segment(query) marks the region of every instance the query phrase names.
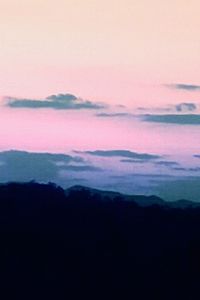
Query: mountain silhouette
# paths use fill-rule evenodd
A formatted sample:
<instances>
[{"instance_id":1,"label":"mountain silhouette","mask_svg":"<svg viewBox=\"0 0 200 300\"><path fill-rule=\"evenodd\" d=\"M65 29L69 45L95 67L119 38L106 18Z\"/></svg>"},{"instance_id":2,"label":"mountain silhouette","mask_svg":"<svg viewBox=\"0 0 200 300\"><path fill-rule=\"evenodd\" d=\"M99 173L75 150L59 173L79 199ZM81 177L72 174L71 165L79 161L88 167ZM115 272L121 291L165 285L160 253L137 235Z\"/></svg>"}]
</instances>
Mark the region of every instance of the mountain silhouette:
<instances>
[{"instance_id":1,"label":"mountain silhouette","mask_svg":"<svg viewBox=\"0 0 200 300\"><path fill-rule=\"evenodd\" d=\"M140 206L149 206L153 205L166 206L174 208L183 208L196 207L200 207L200 203L188 200L182 199L175 201L166 201L159 197L154 195L149 196L141 195L128 195L117 192L111 191L100 190L91 188L84 186L79 185L75 185L66 190L66 194L68 194L72 191L87 191L92 195L98 195L103 199L107 198L106 199L110 201L111 201L119 197L124 201L130 201L136 203Z\"/></svg>"},{"instance_id":2,"label":"mountain silhouette","mask_svg":"<svg viewBox=\"0 0 200 300\"><path fill-rule=\"evenodd\" d=\"M199 299L200 259L200 208L198 204L185 200L169 203L155 196L131 196L113 192L101 191L80 186L75 186L65 190L52 183L46 184L39 184L35 182L21 184L17 183L0 184L0 291L1 299L151 299Z\"/></svg>"}]
</instances>

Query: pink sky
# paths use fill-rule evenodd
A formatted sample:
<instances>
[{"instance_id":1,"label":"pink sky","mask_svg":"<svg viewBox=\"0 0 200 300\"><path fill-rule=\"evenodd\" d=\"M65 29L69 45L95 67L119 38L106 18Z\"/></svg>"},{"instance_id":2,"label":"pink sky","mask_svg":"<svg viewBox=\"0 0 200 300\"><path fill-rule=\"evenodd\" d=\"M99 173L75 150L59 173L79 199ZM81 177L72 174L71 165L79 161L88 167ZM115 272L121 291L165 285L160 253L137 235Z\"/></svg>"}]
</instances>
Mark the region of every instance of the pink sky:
<instances>
[{"instance_id":1,"label":"pink sky","mask_svg":"<svg viewBox=\"0 0 200 300\"><path fill-rule=\"evenodd\" d=\"M0 4L0 35L1 39L0 48L0 96L11 96L32 99L36 98L42 99L52 94L63 93L72 93L79 97L93 101L99 101L107 103L115 109L114 105L123 104L132 112L137 107L163 107L167 105L183 102L191 102L198 103L200 94L196 92L179 91L167 88L163 84L178 83L199 84L200 72L200 50L199 35L200 21L198 12L200 8L199 1L192 0L189 5L180 0L168 1L164 3L158 0L148 2L144 0L137 1L127 0L123 1L71 0L46 1L32 0L2 0ZM123 138L120 143L120 147L138 148L142 150L149 149L161 151L163 144L159 144L159 139L166 135L171 148L175 148L174 141L176 137L170 129L153 131L142 124L131 124L127 122L99 120L93 118L93 127L90 126L90 117L80 118L80 114L72 113L65 114L48 110L41 112L34 112L30 110L21 110L20 112L5 110L2 105L0 109L1 123L1 130L4 137L1 148L9 147L52 148L52 144L56 148L65 149L70 142L72 147L86 147L95 145L114 148L119 142L118 132L122 131ZM199 144L193 142L196 138L196 128L192 135L180 136L181 139L190 142L190 147L197 148ZM55 136L57 140L57 147L53 141ZM98 136L98 141L94 140L94 136ZM145 138L150 134L152 139ZM176 133L181 135L182 129ZM85 127L84 138L82 131ZM142 140L138 141L142 134Z\"/></svg>"},{"instance_id":2,"label":"pink sky","mask_svg":"<svg viewBox=\"0 0 200 300\"><path fill-rule=\"evenodd\" d=\"M143 84L143 90L147 90L146 85L158 85L162 83L181 82L198 84L200 76L200 59L199 54L200 50L199 35L200 22L199 15L200 3L196 0L191 0L189 4L180 0L172 0L165 2L158 0L147 1L117 0L100 0L60 0L56 1L24 0L2 0L0 4L0 35L1 39L0 48L0 95L8 95L30 97L36 96L41 97L52 93L65 92L71 92L83 97L104 100L117 103L121 101L131 105L132 101L159 101L154 90L150 89L147 100L147 93L140 90L137 85ZM162 96L165 98L165 91Z\"/></svg>"},{"instance_id":3,"label":"pink sky","mask_svg":"<svg viewBox=\"0 0 200 300\"><path fill-rule=\"evenodd\" d=\"M143 113L159 114L159 109L172 108L181 103L191 103L197 106L193 113L199 115L200 105L200 39L200 20L199 16L200 4L198 0L183 1L179 0L159 1L135 0L50 0L46 1L36 0L0 0L0 7L0 150L14 149L41 152L59 152L67 153L74 150L119 149L127 149L132 151L164 155L166 159L174 158L189 166L196 163L192 155L200 153L199 125L166 124L145 122L133 117L111 118L96 117L96 113L108 113L125 112L131 114L138 114L138 106L148 109ZM23 99L42 100L51 95L70 93L85 100L105 103L109 108L100 110L68 110L17 108L6 107L5 96ZM177 89L166 85L178 83L197 86L197 90ZM123 166L128 172L134 170L133 165ZM151 167L143 165L142 171L151 171ZM120 169L122 164L115 165ZM118 105L125 105L124 109Z\"/></svg>"}]
</instances>

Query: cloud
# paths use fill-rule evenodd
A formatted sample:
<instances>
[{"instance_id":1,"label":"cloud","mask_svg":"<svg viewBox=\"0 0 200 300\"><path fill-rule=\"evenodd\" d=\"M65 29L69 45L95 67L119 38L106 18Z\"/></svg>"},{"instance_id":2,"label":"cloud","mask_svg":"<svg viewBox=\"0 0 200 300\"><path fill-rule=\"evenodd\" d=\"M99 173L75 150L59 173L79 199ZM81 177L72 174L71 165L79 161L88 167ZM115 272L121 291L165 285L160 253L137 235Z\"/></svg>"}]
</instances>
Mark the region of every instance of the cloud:
<instances>
[{"instance_id":1,"label":"cloud","mask_svg":"<svg viewBox=\"0 0 200 300\"><path fill-rule=\"evenodd\" d=\"M175 105L175 108L177 112L192 111L198 110L197 109L197 108L196 104L192 103L182 103Z\"/></svg>"},{"instance_id":2,"label":"cloud","mask_svg":"<svg viewBox=\"0 0 200 300\"><path fill-rule=\"evenodd\" d=\"M132 180L136 178L140 178L138 177L151 179L153 178L160 179L160 178L167 179L171 179L177 177L177 176L167 174L153 173L126 173L128 174L119 175L115 175L109 176L114 179L119 179L124 180L122 179Z\"/></svg>"},{"instance_id":3,"label":"cloud","mask_svg":"<svg viewBox=\"0 0 200 300\"><path fill-rule=\"evenodd\" d=\"M95 115L98 117L103 117L107 118L118 117L129 117L133 116L132 114L128 113L122 113L118 112L120 113L99 113Z\"/></svg>"},{"instance_id":4,"label":"cloud","mask_svg":"<svg viewBox=\"0 0 200 300\"><path fill-rule=\"evenodd\" d=\"M138 107L137 110L138 111L141 113L149 112L151 113L155 112L157 113L164 112L168 113L166 112L170 112L175 109L174 108L174 107L169 106L167 107Z\"/></svg>"},{"instance_id":5,"label":"cloud","mask_svg":"<svg viewBox=\"0 0 200 300\"><path fill-rule=\"evenodd\" d=\"M88 171L95 172L104 171L101 168L89 165L78 166L76 165L69 165L65 168L62 168L62 172L64 170L68 171L77 172L83 172Z\"/></svg>"},{"instance_id":6,"label":"cloud","mask_svg":"<svg viewBox=\"0 0 200 300\"><path fill-rule=\"evenodd\" d=\"M101 112L96 114L97 117L106 118L133 118L137 119L142 117L147 118L149 118L149 116L166 116L170 115L168 116L174 115L172 116L180 115L177 113L184 114L191 113L197 111L199 107L196 103L188 102L184 102L173 105L169 105L165 107L137 107L135 113L127 112ZM189 117L183 117L186 119Z\"/></svg>"},{"instance_id":7,"label":"cloud","mask_svg":"<svg viewBox=\"0 0 200 300\"><path fill-rule=\"evenodd\" d=\"M145 163L150 160L141 160L143 159L138 160L134 159L136 160L132 159L121 159L120 162L125 163L134 163L132 164L137 163L135 164L141 163L139 164Z\"/></svg>"},{"instance_id":8,"label":"cloud","mask_svg":"<svg viewBox=\"0 0 200 300\"><path fill-rule=\"evenodd\" d=\"M187 84L179 83L177 84L167 84L166 86L170 88L173 88L179 90L192 91L196 91L200 90L200 85Z\"/></svg>"},{"instance_id":9,"label":"cloud","mask_svg":"<svg viewBox=\"0 0 200 300\"><path fill-rule=\"evenodd\" d=\"M153 163L156 165L169 167L173 166L177 166L180 164L178 162L174 161L157 161Z\"/></svg>"},{"instance_id":10,"label":"cloud","mask_svg":"<svg viewBox=\"0 0 200 300\"><path fill-rule=\"evenodd\" d=\"M75 172L86 171L96 171L99 169L95 167L86 163L84 159L78 156L74 156L63 154L41 153L35 153L23 151L17 151L13 150L9 151L0 152L0 182L16 181L21 182L26 182L31 180L35 180L41 182L47 182L51 181L60 184L66 184L66 182L61 182L59 178L59 172L64 169L70 175L71 171Z\"/></svg>"},{"instance_id":11,"label":"cloud","mask_svg":"<svg viewBox=\"0 0 200 300\"><path fill-rule=\"evenodd\" d=\"M24 99L12 97L7 97L5 98L7 106L8 106L12 108L25 108L36 109L49 108L58 110L73 109L77 110L86 109L99 109L106 108L106 105L101 103L94 103L90 101L79 98L71 94L60 94L56 95L52 95L40 100L36 99Z\"/></svg>"},{"instance_id":12,"label":"cloud","mask_svg":"<svg viewBox=\"0 0 200 300\"><path fill-rule=\"evenodd\" d=\"M198 154L194 155L193 156L193 157L198 158L200 159L200 155Z\"/></svg>"},{"instance_id":13,"label":"cloud","mask_svg":"<svg viewBox=\"0 0 200 300\"><path fill-rule=\"evenodd\" d=\"M184 171L189 172L199 172L200 171L200 167L192 167L188 168L182 167L177 167L173 168L173 170L179 171L183 171L186 172Z\"/></svg>"},{"instance_id":14,"label":"cloud","mask_svg":"<svg viewBox=\"0 0 200 300\"><path fill-rule=\"evenodd\" d=\"M140 117L143 121L147 122L162 123L172 124L185 125L200 125L200 115L198 114L162 114L164 115L158 114L148 114L144 115L141 115Z\"/></svg>"},{"instance_id":15,"label":"cloud","mask_svg":"<svg viewBox=\"0 0 200 300\"><path fill-rule=\"evenodd\" d=\"M125 163L145 163L150 162L154 164L154 165L159 167L162 166L167 167L173 170L190 171L196 171L200 170L200 168L188 168L190 169L179 167L181 165L177 162L175 161L159 160L161 161L153 160L154 161L147 159L142 160L127 159L123 159L119 161ZM153 176L152 174L151 176Z\"/></svg>"},{"instance_id":16,"label":"cloud","mask_svg":"<svg viewBox=\"0 0 200 300\"><path fill-rule=\"evenodd\" d=\"M127 150L97 150L93 151L83 151L85 152L74 151L77 153L82 153L89 154L94 156L107 157L122 157L134 159L145 160L149 160L161 158L161 156L152 154L144 153L140 153L134 152Z\"/></svg>"},{"instance_id":17,"label":"cloud","mask_svg":"<svg viewBox=\"0 0 200 300\"><path fill-rule=\"evenodd\" d=\"M190 112L195 111L199 108L198 107L195 103L189 102L182 102L184 103L180 103L173 105L169 105L165 107L138 107L137 110L144 113L146 112L158 114L159 113L168 113L185 112Z\"/></svg>"}]
</instances>

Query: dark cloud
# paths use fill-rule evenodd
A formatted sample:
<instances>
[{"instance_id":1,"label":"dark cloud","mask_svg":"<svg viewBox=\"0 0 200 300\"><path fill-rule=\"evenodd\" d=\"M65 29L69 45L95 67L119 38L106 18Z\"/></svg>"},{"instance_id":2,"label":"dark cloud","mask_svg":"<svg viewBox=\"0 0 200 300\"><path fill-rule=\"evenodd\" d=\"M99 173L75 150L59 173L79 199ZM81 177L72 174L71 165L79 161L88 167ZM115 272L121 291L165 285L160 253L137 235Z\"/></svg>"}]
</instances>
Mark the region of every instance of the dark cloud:
<instances>
[{"instance_id":1,"label":"dark cloud","mask_svg":"<svg viewBox=\"0 0 200 300\"><path fill-rule=\"evenodd\" d=\"M89 154L94 156L107 157L122 157L135 159L144 160L149 160L161 158L161 156L152 154L144 153L140 153L134 152L127 150L97 150L93 151L86 151L82 152L74 151L77 153L82 153Z\"/></svg>"},{"instance_id":2,"label":"dark cloud","mask_svg":"<svg viewBox=\"0 0 200 300\"><path fill-rule=\"evenodd\" d=\"M200 115L198 114L165 114L161 115L155 114L148 114L144 115L141 115L140 117L143 121L147 122L162 123L172 124L185 125L200 125Z\"/></svg>"},{"instance_id":3,"label":"dark cloud","mask_svg":"<svg viewBox=\"0 0 200 300\"><path fill-rule=\"evenodd\" d=\"M200 167L192 167L188 168L182 167L176 167L172 169L177 171L192 172L199 172L200 171Z\"/></svg>"},{"instance_id":4,"label":"dark cloud","mask_svg":"<svg viewBox=\"0 0 200 300\"><path fill-rule=\"evenodd\" d=\"M75 172L73 171L78 172L84 172L88 171L95 172L103 171L102 169L94 166L88 165L79 166L75 165L69 165L65 168L62 168L62 170L70 171Z\"/></svg>"},{"instance_id":5,"label":"dark cloud","mask_svg":"<svg viewBox=\"0 0 200 300\"><path fill-rule=\"evenodd\" d=\"M199 108L198 107L195 103L189 102L182 102L184 103L180 103L173 105L169 105L165 107L138 107L137 110L144 113L146 112L158 114L156 113L168 113L185 112L190 112L195 111Z\"/></svg>"},{"instance_id":6,"label":"dark cloud","mask_svg":"<svg viewBox=\"0 0 200 300\"><path fill-rule=\"evenodd\" d=\"M118 117L128 117L133 116L132 114L128 113L99 113L95 115L98 117L103 117L107 118Z\"/></svg>"},{"instance_id":7,"label":"dark cloud","mask_svg":"<svg viewBox=\"0 0 200 300\"><path fill-rule=\"evenodd\" d=\"M153 162L154 165L159 166L164 166L168 167L179 166L179 163L175 161L155 161L157 160L153 161ZM127 163L143 163L152 162L152 161L146 160L127 159L123 159L121 160L120 161L120 162Z\"/></svg>"},{"instance_id":8,"label":"dark cloud","mask_svg":"<svg viewBox=\"0 0 200 300\"><path fill-rule=\"evenodd\" d=\"M161 179L159 178L168 179L169 179L177 177L178 176L166 174L154 173L127 173L129 174L119 175L115 175L109 176L114 179L119 179L124 180L122 179L132 180L136 178L146 178L150 179L155 178Z\"/></svg>"},{"instance_id":9,"label":"dark cloud","mask_svg":"<svg viewBox=\"0 0 200 300\"><path fill-rule=\"evenodd\" d=\"M199 158L200 160L200 155L198 154L196 155L192 155L196 158Z\"/></svg>"},{"instance_id":10,"label":"dark cloud","mask_svg":"<svg viewBox=\"0 0 200 300\"><path fill-rule=\"evenodd\" d=\"M106 108L106 105L99 103L94 103L90 101L86 100L83 100L71 94L60 94L56 95L52 95L46 98L41 100L33 99L26 99L7 97L5 98L8 106L12 108L29 108L33 109L48 108L60 110L71 109L79 110L84 109L99 109Z\"/></svg>"},{"instance_id":11,"label":"dark cloud","mask_svg":"<svg viewBox=\"0 0 200 300\"><path fill-rule=\"evenodd\" d=\"M166 85L167 87L172 88L179 90L192 91L196 91L200 90L200 85L186 84L179 83L177 84L170 84Z\"/></svg>"},{"instance_id":12,"label":"dark cloud","mask_svg":"<svg viewBox=\"0 0 200 300\"><path fill-rule=\"evenodd\" d=\"M132 159L121 159L120 162L125 163L130 163L134 164L134 163L138 164L138 163L142 164L147 162L150 160L141 160L143 159L138 160L134 159L136 160Z\"/></svg>"},{"instance_id":13,"label":"dark cloud","mask_svg":"<svg viewBox=\"0 0 200 300\"><path fill-rule=\"evenodd\" d=\"M157 161L153 163L156 165L169 167L173 166L177 166L180 164L178 162L174 161Z\"/></svg>"},{"instance_id":14,"label":"dark cloud","mask_svg":"<svg viewBox=\"0 0 200 300\"><path fill-rule=\"evenodd\" d=\"M78 156L72 156L64 154L38 153L34 153L23 151L16 151L8 151L0 152L0 182L16 181L23 182L34 180L41 182L47 182L52 181L56 183L61 184L59 180L59 171L65 170L70 173L71 171L75 172L84 171L97 171L98 168L87 164L84 159Z\"/></svg>"},{"instance_id":15,"label":"dark cloud","mask_svg":"<svg viewBox=\"0 0 200 300\"><path fill-rule=\"evenodd\" d=\"M173 168L173 170L180 171L186 171L187 169L188 168L180 167L177 167Z\"/></svg>"},{"instance_id":16,"label":"dark cloud","mask_svg":"<svg viewBox=\"0 0 200 300\"><path fill-rule=\"evenodd\" d=\"M197 111L198 107L198 105L194 103L190 102L183 102L174 105L170 105L165 107L138 107L136 110L140 113L122 112L101 112L96 114L97 117L108 118L141 118L141 117L148 121L152 118L150 117L153 116L152 119L156 121L153 122L158 122L158 119L160 115L163 123L166 115L170 120L170 123L176 123L177 121L173 121L176 117L176 115L183 115L184 113L183 120L184 118L183 122L184 124L185 118L187 122L194 124L196 121L198 115L194 115L190 113ZM190 116L184 116L188 114L187 113L191 116L192 120L188 120ZM178 117L178 119L182 119L182 117Z\"/></svg>"},{"instance_id":17,"label":"dark cloud","mask_svg":"<svg viewBox=\"0 0 200 300\"><path fill-rule=\"evenodd\" d=\"M185 112L189 111L193 111L197 110L197 105L193 103L182 103L175 105L175 108L177 112L182 112L187 111Z\"/></svg>"}]
</instances>

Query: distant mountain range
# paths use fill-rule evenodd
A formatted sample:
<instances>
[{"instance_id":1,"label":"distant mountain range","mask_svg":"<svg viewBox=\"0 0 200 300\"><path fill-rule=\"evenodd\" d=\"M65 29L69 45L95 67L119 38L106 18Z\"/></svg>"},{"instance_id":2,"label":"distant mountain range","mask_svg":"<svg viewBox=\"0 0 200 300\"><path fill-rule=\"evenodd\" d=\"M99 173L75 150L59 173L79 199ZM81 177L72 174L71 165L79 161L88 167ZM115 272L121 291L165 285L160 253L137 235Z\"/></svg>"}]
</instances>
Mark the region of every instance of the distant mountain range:
<instances>
[{"instance_id":1,"label":"distant mountain range","mask_svg":"<svg viewBox=\"0 0 200 300\"><path fill-rule=\"evenodd\" d=\"M149 196L141 195L131 195L123 194L118 192L101 190L88 187L79 185L76 185L71 187L66 190L66 194L67 194L72 191L86 191L90 193L92 195L97 195L101 196L102 199L104 199L112 201L116 200L116 198L125 201L131 201L137 203L139 206L146 207L153 205L158 205L163 207L180 208L191 208L200 207L200 203L191 201L189 200L182 199L175 201L166 201L159 197L154 195Z\"/></svg>"},{"instance_id":2,"label":"distant mountain range","mask_svg":"<svg viewBox=\"0 0 200 300\"><path fill-rule=\"evenodd\" d=\"M132 195L124 194L119 192L103 190L87 187L88 186L76 185L72 186L66 189L60 187L53 183L45 184L39 184L34 181L25 183L21 183L13 182L0 184L0 192L6 188L4 187L10 187L14 185L20 187L27 188L31 186L56 187L63 191L67 197L71 192L85 192L89 193L92 197L96 196L103 201L114 201L119 200L124 201L133 202L142 207L146 207L156 205L163 207L174 208L196 208L200 207L200 202L196 202L189 200L185 199L181 199L176 201L167 201L155 195L145 196L147 195Z\"/></svg>"}]
</instances>

